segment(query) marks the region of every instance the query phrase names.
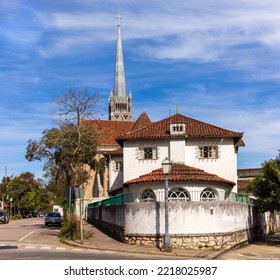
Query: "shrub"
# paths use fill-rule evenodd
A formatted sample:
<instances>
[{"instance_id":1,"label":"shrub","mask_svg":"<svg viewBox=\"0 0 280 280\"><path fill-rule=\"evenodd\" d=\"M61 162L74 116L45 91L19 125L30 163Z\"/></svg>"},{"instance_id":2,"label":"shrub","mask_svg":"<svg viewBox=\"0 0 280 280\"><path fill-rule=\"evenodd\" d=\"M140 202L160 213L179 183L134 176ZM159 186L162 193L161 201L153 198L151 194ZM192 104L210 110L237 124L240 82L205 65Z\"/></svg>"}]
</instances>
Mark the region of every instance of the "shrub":
<instances>
[{"instance_id":1,"label":"shrub","mask_svg":"<svg viewBox=\"0 0 280 280\"><path fill-rule=\"evenodd\" d=\"M61 235L59 236L63 239L68 239L75 240L79 238L80 234L80 221L76 215L74 214L73 213L70 217L70 221L68 215L65 215L62 226L61 231Z\"/></svg>"},{"instance_id":2,"label":"shrub","mask_svg":"<svg viewBox=\"0 0 280 280\"><path fill-rule=\"evenodd\" d=\"M61 230L60 237L61 241L65 240L63 239L79 240L81 237L81 233L80 220L78 216L74 214L73 213L70 217L70 222L67 213L64 217L64 218ZM83 237L84 239L88 239L92 237L93 235L93 231L91 230L85 231L85 229L83 229Z\"/></svg>"}]
</instances>

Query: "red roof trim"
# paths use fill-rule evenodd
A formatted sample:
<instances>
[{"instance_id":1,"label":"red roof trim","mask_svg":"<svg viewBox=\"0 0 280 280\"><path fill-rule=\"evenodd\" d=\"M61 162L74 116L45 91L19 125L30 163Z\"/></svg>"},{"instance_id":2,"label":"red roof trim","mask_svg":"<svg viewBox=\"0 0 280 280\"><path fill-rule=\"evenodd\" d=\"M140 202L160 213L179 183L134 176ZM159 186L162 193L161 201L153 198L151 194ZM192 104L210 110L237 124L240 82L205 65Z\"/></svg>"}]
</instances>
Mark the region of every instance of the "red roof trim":
<instances>
[{"instance_id":1,"label":"red roof trim","mask_svg":"<svg viewBox=\"0 0 280 280\"><path fill-rule=\"evenodd\" d=\"M208 173L201 169L196 168L188 166L176 164L173 164L172 166L170 175L168 177L169 181L186 181L207 182L211 182L227 184L234 187L235 183L226 179L220 177L214 174ZM147 182L151 182L164 181L164 177L163 173L162 168L155 170L150 173L143 175L135 179L130 180L122 184L126 187L131 184L135 184Z\"/></svg>"}]
</instances>

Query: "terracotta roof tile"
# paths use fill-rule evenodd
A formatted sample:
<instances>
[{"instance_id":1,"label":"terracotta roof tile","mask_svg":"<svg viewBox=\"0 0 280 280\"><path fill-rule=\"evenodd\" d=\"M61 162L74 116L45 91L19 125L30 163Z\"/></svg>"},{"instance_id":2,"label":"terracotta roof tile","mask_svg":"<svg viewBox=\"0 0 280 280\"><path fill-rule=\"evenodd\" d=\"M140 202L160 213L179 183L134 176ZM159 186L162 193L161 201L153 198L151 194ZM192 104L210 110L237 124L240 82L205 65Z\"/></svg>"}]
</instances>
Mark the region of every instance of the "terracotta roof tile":
<instances>
[{"instance_id":1,"label":"terracotta roof tile","mask_svg":"<svg viewBox=\"0 0 280 280\"><path fill-rule=\"evenodd\" d=\"M99 140L100 144L109 145L117 145L116 138L121 134L126 133L130 131L134 125L134 122L123 121L95 120L86 120L82 123L86 126L94 127L99 133Z\"/></svg>"},{"instance_id":2,"label":"terracotta roof tile","mask_svg":"<svg viewBox=\"0 0 280 280\"><path fill-rule=\"evenodd\" d=\"M105 151L104 150L103 155L107 156L107 155L111 156L115 155L113 156L123 155L123 149L121 148L117 148L119 149L109 151Z\"/></svg>"},{"instance_id":3,"label":"terracotta roof tile","mask_svg":"<svg viewBox=\"0 0 280 280\"><path fill-rule=\"evenodd\" d=\"M170 175L168 177L169 181L187 181L204 182L208 182L223 183L228 184L234 187L235 183L226 179L220 177L214 174L208 173L201 169L196 168L184 165L177 164L173 164L172 166ZM164 181L164 177L163 173L162 168L160 168L149 173L128 181L122 185L127 186L130 184L134 184L147 182L151 182Z\"/></svg>"},{"instance_id":4,"label":"terracotta roof tile","mask_svg":"<svg viewBox=\"0 0 280 280\"><path fill-rule=\"evenodd\" d=\"M152 123L146 112L143 112L139 117L136 122L122 121L100 120L84 120L83 123L86 126L95 128L99 133L99 140L100 144L106 145L114 145L119 144L116 142L116 138L120 135L125 134L134 130L137 130L148 125Z\"/></svg>"},{"instance_id":5,"label":"terracotta roof tile","mask_svg":"<svg viewBox=\"0 0 280 280\"><path fill-rule=\"evenodd\" d=\"M117 140L119 142L126 139L150 139L159 138L182 137L235 137L237 142L242 138L243 134L242 132L237 132L228 130L209 124L187 117L180 114L175 114L175 115L151 124L135 131L131 131L119 136ZM175 136L170 134L170 123L185 123L186 127L186 131L185 135L177 135Z\"/></svg>"},{"instance_id":6,"label":"terracotta roof tile","mask_svg":"<svg viewBox=\"0 0 280 280\"><path fill-rule=\"evenodd\" d=\"M247 180L238 179L237 184L237 188L240 189L245 190L247 188L248 184L247 185Z\"/></svg>"},{"instance_id":7,"label":"terracotta roof tile","mask_svg":"<svg viewBox=\"0 0 280 280\"><path fill-rule=\"evenodd\" d=\"M143 112L139 117L135 123L132 129L132 131L134 131L138 129L140 129L146 126L151 124L152 123L149 117L146 112Z\"/></svg>"}]
</instances>

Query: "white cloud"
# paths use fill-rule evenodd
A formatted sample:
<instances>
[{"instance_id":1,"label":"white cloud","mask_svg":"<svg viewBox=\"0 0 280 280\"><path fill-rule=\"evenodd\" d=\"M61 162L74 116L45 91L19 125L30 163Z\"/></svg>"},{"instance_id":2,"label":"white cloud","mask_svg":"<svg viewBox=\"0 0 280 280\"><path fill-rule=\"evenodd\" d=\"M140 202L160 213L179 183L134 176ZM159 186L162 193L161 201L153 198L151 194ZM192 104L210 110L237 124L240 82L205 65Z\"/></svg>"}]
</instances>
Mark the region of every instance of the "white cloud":
<instances>
[{"instance_id":1,"label":"white cloud","mask_svg":"<svg viewBox=\"0 0 280 280\"><path fill-rule=\"evenodd\" d=\"M111 29L114 18L107 13L84 12L68 13L58 12L51 15L51 20L45 18L45 25L56 29L67 30L82 30L91 29L89 30L98 29L105 29L103 28Z\"/></svg>"},{"instance_id":2,"label":"white cloud","mask_svg":"<svg viewBox=\"0 0 280 280\"><path fill-rule=\"evenodd\" d=\"M235 1L231 3L224 1L206 1L197 1L193 3L187 3L183 1L177 1L173 5L168 1L148 1L150 9L145 9L145 3L133 3L122 1L123 36L127 49L136 56L141 56L146 59L166 60L167 59L205 62L222 61L226 67L237 67L246 69L250 67L263 66L266 62L264 57L274 58L273 50L278 50L280 46L280 4L276 1L269 1L265 4L252 1ZM51 31L52 36L50 40L43 41L38 52L45 58L74 53L78 50L88 51L94 48L101 49L104 44L115 40L116 31L112 26L116 24L115 17L118 12L113 9L115 1L109 2L108 6L101 9L94 9L94 5L87 4L88 9L78 9L73 12L55 12L49 11L40 13L41 20L47 30ZM260 56L260 52L265 55Z\"/></svg>"},{"instance_id":3,"label":"white cloud","mask_svg":"<svg viewBox=\"0 0 280 280\"><path fill-rule=\"evenodd\" d=\"M180 1L158 0L133 1L129 0L84 1L72 0L42 2L35 0L27 2L10 0L0 2L0 23L2 27L3 51L0 55L1 72L0 86L5 96L17 97L17 104L22 101L22 110L18 112L15 105L0 115L2 129L1 141L11 142L24 143L30 138L39 138L49 120L48 105L43 102L57 93L57 88L64 88L69 80L80 79L83 84L103 88L106 101L113 81L113 71L107 71L114 63L113 59L116 36L116 16L119 10L122 17L122 33L125 56L125 67L130 61L130 69L127 81L133 92L133 113L135 118L145 109L154 121L169 115L169 107L174 114L176 104L180 103L179 112L233 130L244 131L246 146L244 150L253 153L264 152L275 153L279 140L279 100L280 58L279 54L280 40L280 2L275 0L260 1L252 0L237 0L233 1L215 0ZM45 99L33 106L33 97ZM104 111L107 117L107 102ZM15 101L7 98L6 103Z\"/></svg>"}]
</instances>

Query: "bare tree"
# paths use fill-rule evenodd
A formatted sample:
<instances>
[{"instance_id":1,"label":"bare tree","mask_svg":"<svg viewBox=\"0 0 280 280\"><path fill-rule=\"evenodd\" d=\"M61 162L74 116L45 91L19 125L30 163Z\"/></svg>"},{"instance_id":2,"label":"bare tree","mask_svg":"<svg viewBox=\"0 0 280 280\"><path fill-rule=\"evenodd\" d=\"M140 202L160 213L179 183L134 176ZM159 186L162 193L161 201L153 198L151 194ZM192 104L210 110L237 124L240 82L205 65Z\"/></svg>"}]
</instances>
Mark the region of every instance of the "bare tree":
<instances>
[{"instance_id":1,"label":"bare tree","mask_svg":"<svg viewBox=\"0 0 280 280\"><path fill-rule=\"evenodd\" d=\"M56 112L57 117L59 118L58 121L64 123L70 123L78 127L82 126L81 125L83 120L90 119L95 119L97 112L97 106L100 98L97 93L91 94L88 89L76 88L68 88L64 94L56 98L57 109Z\"/></svg>"},{"instance_id":2,"label":"bare tree","mask_svg":"<svg viewBox=\"0 0 280 280\"><path fill-rule=\"evenodd\" d=\"M45 165L45 172L57 180L62 177L66 179L67 185L79 185L86 181L89 175L84 168L85 164L89 165L93 170L96 165L95 156L97 151L98 139L98 135L97 131L90 127L83 125L84 120L94 118L97 114L97 107L100 96L96 93L92 94L86 89L68 88L64 94L56 99L57 106L55 115L56 119L57 127L44 130L42 138L38 141L34 140L29 140L27 150L26 157L29 161L38 160L46 160Z\"/></svg>"}]
</instances>

